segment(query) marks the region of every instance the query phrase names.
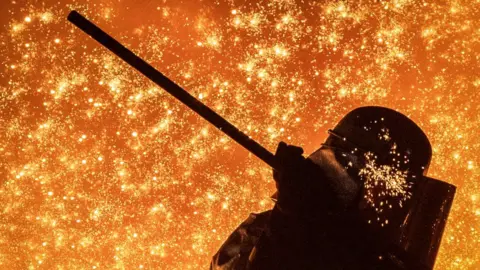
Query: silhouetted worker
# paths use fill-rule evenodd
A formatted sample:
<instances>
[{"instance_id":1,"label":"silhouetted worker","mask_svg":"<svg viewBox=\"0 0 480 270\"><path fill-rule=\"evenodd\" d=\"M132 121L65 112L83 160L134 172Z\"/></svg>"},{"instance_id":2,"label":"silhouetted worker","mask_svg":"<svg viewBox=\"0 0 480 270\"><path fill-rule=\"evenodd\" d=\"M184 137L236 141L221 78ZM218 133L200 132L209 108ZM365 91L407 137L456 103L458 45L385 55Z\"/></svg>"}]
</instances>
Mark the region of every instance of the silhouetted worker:
<instances>
[{"instance_id":1,"label":"silhouetted worker","mask_svg":"<svg viewBox=\"0 0 480 270\"><path fill-rule=\"evenodd\" d=\"M404 115L393 110L381 107L362 107L349 112L330 133L322 147L306 158L302 157L303 149L280 142L275 155L285 169L281 173L274 171L277 192L274 196L276 203L273 209L259 214L253 214L236 229L226 241L212 260L211 269L405 269L432 269L446 222L455 191L455 186L425 176L431 159L431 146L426 136L416 124Z\"/></svg>"}]
</instances>

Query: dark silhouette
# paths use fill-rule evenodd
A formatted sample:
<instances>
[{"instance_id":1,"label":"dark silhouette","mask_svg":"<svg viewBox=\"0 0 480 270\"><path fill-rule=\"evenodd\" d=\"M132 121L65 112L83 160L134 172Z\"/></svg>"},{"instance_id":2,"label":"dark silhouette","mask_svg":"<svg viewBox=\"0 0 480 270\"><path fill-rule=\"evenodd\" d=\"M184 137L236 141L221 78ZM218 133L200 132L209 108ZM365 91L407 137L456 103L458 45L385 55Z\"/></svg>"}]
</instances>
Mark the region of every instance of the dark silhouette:
<instances>
[{"instance_id":1,"label":"dark silhouette","mask_svg":"<svg viewBox=\"0 0 480 270\"><path fill-rule=\"evenodd\" d=\"M253 214L234 231L213 258L210 269L432 269L455 191L455 186L425 176L431 159L431 146L426 136L416 124L401 113L383 107L363 107L351 111L338 123L322 146L307 158L302 157L302 148L280 143L275 154L284 170L273 174L277 186L276 203L273 209L259 214Z\"/></svg>"}]
</instances>

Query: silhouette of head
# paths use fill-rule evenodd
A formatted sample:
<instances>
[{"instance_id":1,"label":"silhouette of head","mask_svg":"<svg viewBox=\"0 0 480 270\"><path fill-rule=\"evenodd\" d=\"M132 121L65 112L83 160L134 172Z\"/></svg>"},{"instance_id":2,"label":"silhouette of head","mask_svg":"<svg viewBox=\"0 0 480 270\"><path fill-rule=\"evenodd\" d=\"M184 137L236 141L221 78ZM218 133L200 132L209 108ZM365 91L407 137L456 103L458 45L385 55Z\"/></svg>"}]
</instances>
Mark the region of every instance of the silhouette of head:
<instances>
[{"instance_id":1,"label":"silhouette of head","mask_svg":"<svg viewBox=\"0 0 480 270\"><path fill-rule=\"evenodd\" d=\"M431 158L432 152L430 142L425 134L414 122L404 115L394 110L382 107L369 106L355 109L342 118L333 130L329 130L330 135L323 145L324 147L337 148L349 151L357 149L363 152L370 152L376 156L377 163L394 166L400 169L409 170L422 175L426 174Z\"/></svg>"},{"instance_id":2,"label":"silhouette of head","mask_svg":"<svg viewBox=\"0 0 480 270\"><path fill-rule=\"evenodd\" d=\"M379 240L384 248L393 246L395 248L381 255L393 257L408 269L432 269L438 249L455 191L455 187L444 182L426 177L432 154L430 142L424 132L410 119L397 111L382 107L369 106L355 109L342 118L336 126L331 130L324 144L308 157L322 168L327 177L323 180L328 182L346 209L355 210Z\"/></svg>"},{"instance_id":3,"label":"silhouette of head","mask_svg":"<svg viewBox=\"0 0 480 270\"><path fill-rule=\"evenodd\" d=\"M329 135L322 147L308 157L325 170L334 189L346 206L359 199L360 193L363 197L361 207L366 209L370 205L375 211L388 212L394 208L391 204L395 199L401 203L406 202L415 184L416 178L425 174L430 163L432 150L428 139L422 130L411 120L402 114L387 108L370 106L355 109L342 118L336 126L329 131ZM370 221L376 223L375 219Z\"/></svg>"}]
</instances>

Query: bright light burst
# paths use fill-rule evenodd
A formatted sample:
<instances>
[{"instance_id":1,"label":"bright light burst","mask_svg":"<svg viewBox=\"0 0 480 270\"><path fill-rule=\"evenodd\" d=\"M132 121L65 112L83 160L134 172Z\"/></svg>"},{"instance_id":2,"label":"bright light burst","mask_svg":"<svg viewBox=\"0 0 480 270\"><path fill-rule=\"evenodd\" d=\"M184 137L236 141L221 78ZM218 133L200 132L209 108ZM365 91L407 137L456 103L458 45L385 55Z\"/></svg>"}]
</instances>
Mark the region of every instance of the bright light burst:
<instances>
[{"instance_id":1,"label":"bright light burst","mask_svg":"<svg viewBox=\"0 0 480 270\"><path fill-rule=\"evenodd\" d=\"M359 175L364 184L364 198L369 207L375 210L378 215L378 219L383 227L385 221L389 222L382 217L382 212L386 209L393 209L399 207L403 207L403 203L410 199L412 195L411 190L412 186L411 179L408 182L408 171L404 171L399 169L395 166L377 164L375 154L369 152L364 154L366 163L364 167L359 170ZM394 203L398 203L398 205L393 206Z\"/></svg>"},{"instance_id":2,"label":"bright light burst","mask_svg":"<svg viewBox=\"0 0 480 270\"><path fill-rule=\"evenodd\" d=\"M480 236L479 135L480 39L480 1L415 1L411 0L373 1L238 1L232 0L192 1L49 1L38 2L10 1L1 4L0 123L0 205L0 267L8 269L154 269L207 269L210 258L233 229L252 212L271 208L269 196L274 190L270 169L200 118L123 63L66 21L66 16L72 8L83 13L245 132L273 151L280 140L303 146L308 153L316 149L326 136L326 130L353 108L364 105L381 105L396 109L408 115L425 130L431 141L434 153L429 175L458 185L457 193L436 265L437 269L480 269Z\"/></svg>"}]
</instances>

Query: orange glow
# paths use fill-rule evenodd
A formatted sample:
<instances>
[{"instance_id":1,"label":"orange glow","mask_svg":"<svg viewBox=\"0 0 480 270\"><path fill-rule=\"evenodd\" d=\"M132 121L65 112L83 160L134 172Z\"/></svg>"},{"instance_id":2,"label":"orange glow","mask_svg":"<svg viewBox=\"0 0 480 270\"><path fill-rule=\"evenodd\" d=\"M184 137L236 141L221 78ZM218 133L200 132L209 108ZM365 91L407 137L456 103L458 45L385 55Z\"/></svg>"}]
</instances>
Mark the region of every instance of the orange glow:
<instances>
[{"instance_id":1,"label":"orange glow","mask_svg":"<svg viewBox=\"0 0 480 270\"><path fill-rule=\"evenodd\" d=\"M247 1L220 0L216 1L87 1L48 0L41 4L28 4L24 1L5 1L0 10L0 156L0 269L207 269L211 257L234 228L251 213L271 208L270 196L275 190L270 168L92 40L65 20L69 11L75 8L243 131L273 152L280 140L304 147L307 154L315 150L327 136L326 131L351 109L366 105L379 105L397 109L417 122L430 138L434 152L428 175L455 184L458 188L435 269L480 269L480 263L480 87L480 27L478 17L480 1L415 1L411 0L371 1L318 1L263 0L254 5Z\"/></svg>"}]
</instances>

